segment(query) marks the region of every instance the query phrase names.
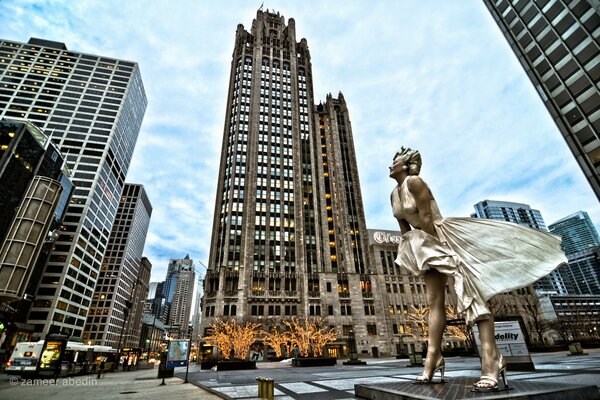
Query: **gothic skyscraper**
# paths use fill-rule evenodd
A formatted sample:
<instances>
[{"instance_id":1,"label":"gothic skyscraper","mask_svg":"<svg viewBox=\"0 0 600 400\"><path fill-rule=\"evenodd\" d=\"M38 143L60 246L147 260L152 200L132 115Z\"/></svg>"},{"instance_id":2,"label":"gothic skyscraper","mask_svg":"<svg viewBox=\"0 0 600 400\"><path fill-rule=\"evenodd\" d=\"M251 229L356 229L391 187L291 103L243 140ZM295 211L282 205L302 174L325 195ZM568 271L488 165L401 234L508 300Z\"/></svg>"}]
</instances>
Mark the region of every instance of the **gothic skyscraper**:
<instances>
[{"instance_id":1,"label":"gothic skyscraper","mask_svg":"<svg viewBox=\"0 0 600 400\"><path fill-rule=\"evenodd\" d=\"M294 20L273 12L258 10L249 32L238 24L233 52L208 272L204 280L203 316L200 334L219 316L258 319L269 318L277 322L284 318L322 316L341 333L351 327L357 335L368 335L364 309L370 311L374 302L368 255L368 236L364 215L351 125L346 101L341 93L336 97L328 95L325 101L316 105L314 99L311 58L306 39L297 40ZM382 324L379 333L386 332Z\"/></svg>"}]
</instances>

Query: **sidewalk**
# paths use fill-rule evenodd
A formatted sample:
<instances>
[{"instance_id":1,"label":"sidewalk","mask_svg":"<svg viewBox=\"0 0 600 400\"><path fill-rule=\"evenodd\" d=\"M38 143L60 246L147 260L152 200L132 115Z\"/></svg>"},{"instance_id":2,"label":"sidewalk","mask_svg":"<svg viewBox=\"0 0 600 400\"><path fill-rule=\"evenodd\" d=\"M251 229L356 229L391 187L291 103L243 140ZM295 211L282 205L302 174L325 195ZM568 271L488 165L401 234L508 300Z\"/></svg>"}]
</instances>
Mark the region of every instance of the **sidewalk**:
<instances>
[{"instance_id":1,"label":"sidewalk","mask_svg":"<svg viewBox=\"0 0 600 400\"><path fill-rule=\"evenodd\" d=\"M62 378L57 379L56 383L51 379L22 380L14 376L0 375L0 399L7 400L78 399L110 400L115 399L143 399L148 400L174 398L178 400L214 400L222 398L191 383L184 383L183 379L176 377L165 379L166 385L161 386L162 379L157 379L157 369L124 372L107 372L98 380L96 374Z\"/></svg>"}]
</instances>

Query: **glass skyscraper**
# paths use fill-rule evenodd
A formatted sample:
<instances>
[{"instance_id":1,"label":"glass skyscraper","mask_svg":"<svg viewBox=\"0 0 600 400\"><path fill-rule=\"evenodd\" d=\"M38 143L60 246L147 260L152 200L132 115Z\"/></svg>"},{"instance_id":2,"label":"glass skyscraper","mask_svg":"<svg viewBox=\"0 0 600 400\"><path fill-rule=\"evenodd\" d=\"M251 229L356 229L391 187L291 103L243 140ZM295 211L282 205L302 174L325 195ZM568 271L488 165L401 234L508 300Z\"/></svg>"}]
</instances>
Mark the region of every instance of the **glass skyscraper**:
<instances>
[{"instance_id":1,"label":"glass skyscraper","mask_svg":"<svg viewBox=\"0 0 600 400\"><path fill-rule=\"evenodd\" d=\"M146 97L138 65L134 62L70 51L62 43L32 38L27 44L0 39L0 117L26 118L45 131L65 156L67 166L73 173L74 193L65 215L62 229L43 273L28 320L41 337L50 332L63 332L76 337L81 337L96 285L132 155L147 104Z\"/></svg>"},{"instance_id":2,"label":"glass skyscraper","mask_svg":"<svg viewBox=\"0 0 600 400\"><path fill-rule=\"evenodd\" d=\"M504 201L484 200L474 205L476 212L470 216L472 217L492 219L510 222L522 225L530 228L542 230L547 230L546 226L539 210L533 209L528 204L517 203Z\"/></svg>"},{"instance_id":3,"label":"glass skyscraper","mask_svg":"<svg viewBox=\"0 0 600 400\"><path fill-rule=\"evenodd\" d=\"M596 195L600 200L600 90L598 84L600 77L600 3L596 0L483 0L535 87Z\"/></svg>"},{"instance_id":4,"label":"glass skyscraper","mask_svg":"<svg viewBox=\"0 0 600 400\"><path fill-rule=\"evenodd\" d=\"M552 223L549 227L549 231L559 235L563 238L562 246L568 258L568 266L559 268L559 271L567 287L568 293L572 295L583 295L587 294L600 295L600 238L587 212L579 211Z\"/></svg>"},{"instance_id":5,"label":"glass skyscraper","mask_svg":"<svg viewBox=\"0 0 600 400\"><path fill-rule=\"evenodd\" d=\"M590 248L600 246L600 238L587 212L580 211L565 217L549 225L549 231L559 235L563 238L562 247L567 255L577 252L586 250Z\"/></svg>"}]
</instances>

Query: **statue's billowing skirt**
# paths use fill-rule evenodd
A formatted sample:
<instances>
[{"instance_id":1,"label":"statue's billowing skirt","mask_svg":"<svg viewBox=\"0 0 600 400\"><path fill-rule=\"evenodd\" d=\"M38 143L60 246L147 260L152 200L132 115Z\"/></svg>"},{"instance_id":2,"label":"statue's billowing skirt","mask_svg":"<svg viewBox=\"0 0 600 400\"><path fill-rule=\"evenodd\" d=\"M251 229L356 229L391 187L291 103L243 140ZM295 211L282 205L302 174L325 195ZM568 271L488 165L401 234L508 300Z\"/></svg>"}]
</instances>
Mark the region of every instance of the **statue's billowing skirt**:
<instances>
[{"instance_id":1,"label":"statue's billowing skirt","mask_svg":"<svg viewBox=\"0 0 600 400\"><path fill-rule=\"evenodd\" d=\"M567 262L564 252L560 248L561 238L553 234L502 221L473 218L446 218L434 224L440 240L421 230L414 229L404 234L399 245L396 263L405 267L416 276L421 276L427 271L433 268L444 274L453 276L455 281L455 289L458 299L457 307L459 312L463 312L467 323L471 324L478 319L490 313L485 303L494 295L518 289L529 285L547 275L559 266Z\"/></svg>"}]
</instances>

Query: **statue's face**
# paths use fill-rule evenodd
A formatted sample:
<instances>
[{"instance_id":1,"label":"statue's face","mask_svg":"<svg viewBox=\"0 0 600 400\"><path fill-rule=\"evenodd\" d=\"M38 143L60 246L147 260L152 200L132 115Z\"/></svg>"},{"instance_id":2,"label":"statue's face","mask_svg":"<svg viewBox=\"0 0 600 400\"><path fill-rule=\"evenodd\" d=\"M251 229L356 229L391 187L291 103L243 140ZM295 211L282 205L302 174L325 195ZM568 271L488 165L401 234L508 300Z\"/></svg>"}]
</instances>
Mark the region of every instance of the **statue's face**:
<instances>
[{"instance_id":1,"label":"statue's face","mask_svg":"<svg viewBox=\"0 0 600 400\"><path fill-rule=\"evenodd\" d=\"M394 158L392 165L389 167L390 171L389 177L394 178L405 171L402 169L405 164L403 159L402 158L398 156L398 157Z\"/></svg>"}]
</instances>

